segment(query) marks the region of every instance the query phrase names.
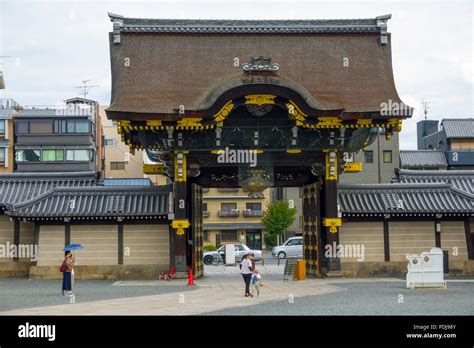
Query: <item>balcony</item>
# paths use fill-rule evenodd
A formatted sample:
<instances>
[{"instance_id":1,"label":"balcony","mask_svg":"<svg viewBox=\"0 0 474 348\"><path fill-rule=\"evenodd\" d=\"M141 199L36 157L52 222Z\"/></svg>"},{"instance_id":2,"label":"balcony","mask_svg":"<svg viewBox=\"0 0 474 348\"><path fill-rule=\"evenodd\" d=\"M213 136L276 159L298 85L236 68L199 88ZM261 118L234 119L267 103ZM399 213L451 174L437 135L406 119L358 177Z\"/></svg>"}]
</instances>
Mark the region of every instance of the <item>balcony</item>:
<instances>
[{"instance_id":1,"label":"balcony","mask_svg":"<svg viewBox=\"0 0 474 348\"><path fill-rule=\"evenodd\" d=\"M203 211L202 214L203 217L209 217L210 215L210 211Z\"/></svg>"},{"instance_id":2,"label":"balcony","mask_svg":"<svg viewBox=\"0 0 474 348\"><path fill-rule=\"evenodd\" d=\"M258 210L244 209L243 214L244 217L259 217L263 216L263 210Z\"/></svg>"},{"instance_id":3,"label":"balcony","mask_svg":"<svg viewBox=\"0 0 474 348\"><path fill-rule=\"evenodd\" d=\"M226 193L227 192L239 192L239 188L218 188L218 192Z\"/></svg>"},{"instance_id":4,"label":"balcony","mask_svg":"<svg viewBox=\"0 0 474 348\"><path fill-rule=\"evenodd\" d=\"M225 211L221 210L218 212L218 216L221 217L238 217L240 215L240 211L237 209L231 209L233 210Z\"/></svg>"}]
</instances>

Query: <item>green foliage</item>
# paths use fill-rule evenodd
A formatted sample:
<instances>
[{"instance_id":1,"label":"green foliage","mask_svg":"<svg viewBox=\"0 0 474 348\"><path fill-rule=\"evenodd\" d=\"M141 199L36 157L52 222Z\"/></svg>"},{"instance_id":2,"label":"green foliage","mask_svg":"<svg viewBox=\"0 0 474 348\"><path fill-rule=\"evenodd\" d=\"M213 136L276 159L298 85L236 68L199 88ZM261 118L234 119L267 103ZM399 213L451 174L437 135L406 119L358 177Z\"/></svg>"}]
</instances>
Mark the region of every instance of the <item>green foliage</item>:
<instances>
[{"instance_id":1,"label":"green foliage","mask_svg":"<svg viewBox=\"0 0 474 348\"><path fill-rule=\"evenodd\" d=\"M289 202L285 200L279 200L281 201L276 201L268 205L263 217L261 221L263 226L264 226L267 234L275 237L285 232L287 228L291 226L295 220L296 214L297 212L295 208L289 208Z\"/></svg>"},{"instance_id":2,"label":"green foliage","mask_svg":"<svg viewBox=\"0 0 474 348\"><path fill-rule=\"evenodd\" d=\"M269 246L273 246L272 247L277 245L277 236L275 235L269 234L265 234L264 238L265 242L265 245Z\"/></svg>"},{"instance_id":3,"label":"green foliage","mask_svg":"<svg viewBox=\"0 0 474 348\"><path fill-rule=\"evenodd\" d=\"M212 245L206 245L204 246L203 247L203 252L213 251L217 250L216 246Z\"/></svg>"}]
</instances>

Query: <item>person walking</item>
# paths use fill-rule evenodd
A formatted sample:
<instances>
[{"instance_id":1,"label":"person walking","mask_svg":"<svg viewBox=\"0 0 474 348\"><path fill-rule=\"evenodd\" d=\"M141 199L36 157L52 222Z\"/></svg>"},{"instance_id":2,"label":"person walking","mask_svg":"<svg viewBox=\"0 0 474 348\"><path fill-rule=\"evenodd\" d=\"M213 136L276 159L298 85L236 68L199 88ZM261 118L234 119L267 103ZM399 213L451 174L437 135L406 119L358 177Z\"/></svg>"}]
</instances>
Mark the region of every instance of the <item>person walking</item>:
<instances>
[{"instance_id":1,"label":"person walking","mask_svg":"<svg viewBox=\"0 0 474 348\"><path fill-rule=\"evenodd\" d=\"M240 268L241 272L245 285L245 297L253 297L253 296L250 292L250 283L253 271L253 266L252 262L253 254L247 254L242 261L240 265Z\"/></svg>"},{"instance_id":2,"label":"person walking","mask_svg":"<svg viewBox=\"0 0 474 348\"><path fill-rule=\"evenodd\" d=\"M62 294L64 296L67 290L69 296L72 296L72 278L71 276L73 271L74 265L74 259L73 255L71 251L66 251L65 253L65 257L62 264L61 269L63 272Z\"/></svg>"},{"instance_id":3,"label":"person walking","mask_svg":"<svg viewBox=\"0 0 474 348\"><path fill-rule=\"evenodd\" d=\"M251 284L252 290L251 289L251 294L252 296L255 290L257 293L257 297L261 296L260 295L260 288L263 287L262 279L260 274L258 270L255 267L252 275L251 278Z\"/></svg>"}]
</instances>

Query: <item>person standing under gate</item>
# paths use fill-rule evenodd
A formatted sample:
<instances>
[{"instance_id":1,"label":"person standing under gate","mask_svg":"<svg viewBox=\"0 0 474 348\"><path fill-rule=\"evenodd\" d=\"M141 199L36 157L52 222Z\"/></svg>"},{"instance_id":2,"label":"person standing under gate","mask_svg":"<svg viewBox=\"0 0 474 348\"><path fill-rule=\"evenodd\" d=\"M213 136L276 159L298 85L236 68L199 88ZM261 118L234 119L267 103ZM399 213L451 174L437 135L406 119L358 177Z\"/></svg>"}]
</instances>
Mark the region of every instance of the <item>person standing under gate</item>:
<instances>
[{"instance_id":1,"label":"person standing under gate","mask_svg":"<svg viewBox=\"0 0 474 348\"><path fill-rule=\"evenodd\" d=\"M240 268L241 272L245 285L245 297L253 297L250 292L250 283L253 271L253 264L252 262L253 254L249 254L245 256L240 265Z\"/></svg>"}]
</instances>

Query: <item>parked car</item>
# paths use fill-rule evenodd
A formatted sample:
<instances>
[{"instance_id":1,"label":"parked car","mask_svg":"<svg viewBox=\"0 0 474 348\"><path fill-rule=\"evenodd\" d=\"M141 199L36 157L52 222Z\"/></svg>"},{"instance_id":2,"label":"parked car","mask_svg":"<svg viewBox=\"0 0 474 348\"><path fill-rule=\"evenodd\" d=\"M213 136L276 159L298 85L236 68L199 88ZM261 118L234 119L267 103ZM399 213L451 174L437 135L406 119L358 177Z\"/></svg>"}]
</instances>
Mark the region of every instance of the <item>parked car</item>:
<instances>
[{"instance_id":1,"label":"parked car","mask_svg":"<svg viewBox=\"0 0 474 348\"><path fill-rule=\"evenodd\" d=\"M243 244L235 244L235 261L236 263L240 262L246 254L250 253L254 253L254 261L258 261L262 259L262 250L254 250L250 249L247 245ZM203 253L203 258L204 264L208 265L212 264L214 259L219 255L219 262L224 262L222 255L224 254L225 250L225 246L221 246L215 251L211 251Z\"/></svg>"},{"instance_id":2,"label":"parked car","mask_svg":"<svg viewBox=\"0 0 474 348\"><path fill-rule=\"evenodd\" d=\"M272 256L281 258L292 257L303 257L303 252L302 237L292 237L287 240L283 245L279 246L275 246L272 250Z\"/></svg>"}]
</instances>

